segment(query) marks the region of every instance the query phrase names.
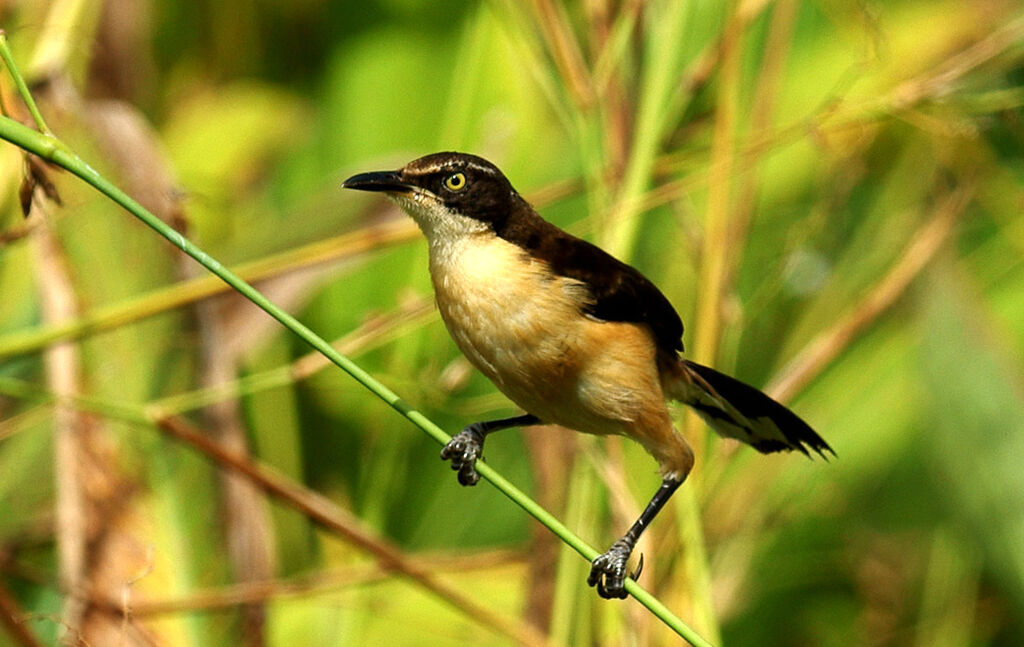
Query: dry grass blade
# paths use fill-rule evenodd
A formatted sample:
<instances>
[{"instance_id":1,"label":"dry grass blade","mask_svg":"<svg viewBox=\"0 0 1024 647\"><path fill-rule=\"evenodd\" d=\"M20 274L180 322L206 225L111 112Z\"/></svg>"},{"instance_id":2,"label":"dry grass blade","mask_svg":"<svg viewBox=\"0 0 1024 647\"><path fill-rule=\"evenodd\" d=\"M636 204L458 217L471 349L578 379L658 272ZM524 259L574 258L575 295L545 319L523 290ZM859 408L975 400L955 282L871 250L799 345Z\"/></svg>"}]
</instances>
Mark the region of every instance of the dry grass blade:
<instances>
[{"instance_id":1,"label":"dry grass blade","mask_svg":"<svg viewBox=\"0 0 1024 647\"><path fill-rule=\"evenodd\" d=\"M699 296L697 305L693 354L695 361L713 364L717 353L720 331L720 312L730 249L728 237L732 215L732 179L735 160L734 144L736 136L743 30L741 22L731 18L722 42L722 64L709 171L709 195L700 266Z\"/></svg>"},{"instance_id":2,"label":"dry grass blade","mask_svg":"<svg viewBox=\"0 0 1024 647\"><path fill-rule=\"evenodd\" d=\"M921 227L910 242L900 259L869 293L851 309L848 315L837 320L834 325L817 336L779 372L778 376L764 390L774 398L784 402L790 399L830 365L854 339L895 303L950 236L955 220L969 204L973 191L971 186L960 188L945 198L938 208L936 215Z\"/></svg>"},{"instance_id":3,"label":"dry grass blade","mask_svg":"<svg viewBox=\"0 0 1024 647\"><path fill-rule=\"evenodd\" d=\"M405 326L422 321L433 313L434 305L432 300L421 299L404 307L401 311L371 319L339 340L335 347L343 354L354 355L376 345L380 341L387 338ZM291 368L292 378L296 381L306 379L323 369L332 365L321 353L311 352L294 361Z\"/></svg>"},{"instance_id":4,"label":"dry grass blade","mask_svg":"<svg viewBox=\"0 0 1024 647\"><path fill-rule=\"evenodd\" d=\"M67 397L82 392L82 365L78 346L71 343L59 343L47 348L44 357L47 381L52 392L58 396L54 419L54 471L56 475L56 537L59 573L62 586L72 593L64 599L61 624L84 641L103 645L119 635L124 646L148 644L150 629L145 628L126 636L118 624L95 612L78 592L85 590L114 590L125 574L136 567L140 548L147 540L138 522L142 514L133 495L134 483L118 465L116 444L104 424L74 407L64 405ZM56 324L77 315L77 298L71 278L70 264L48 222L43 218L32 239L36 253L35 267L45 319Z\"/></svg>"},{"instance_id":5,"label":"dry grass blade","mask_svg":"<svg viewBox=\"0 0 1024 647\"><path fill-rule=\"evenodd\" d=\"M791 42L797 10L797 0L778 0L772 15L761 71L758 76L751 112L751 128L753 132L767 132L771 125L776 100ZM730 224L729 245L730 249L743 249L746 237L753 219L757 201L758 186L756 170L760 159L760 151L742 156L739 163L741 169L738 175L740 185L735 216ZM739 254L727 269L726 284L731 286L738 264Z\"/></svg>"},{"instance_id":6,"label":"dry grass blade","mask_svg":"<svg viewBox=\"0 0 1024 647\"><path fill-rule=\"evenodd\" d=\"M686 71L682 76L675 93L683 95L693 95L709 82L715 71L722 67L722 60L729 38L728 34L734 30L744 30L770 4L770 0L754 0L740 3L736 10L732 13L720 39L706 46L693 60Z\"/></svg>"},{"instance_id":7,"label":"dry grass blade","mask_svg":"<svg viewBox=\"0 0 1024 647\"><path fill-rule=\"evenodd\" d=\"M1024 40L1024 16L1011 22L987 37L945 60L930 73L904 82L897 87L888 99L891 109L899 111L913 106L926 99L942 97L953 92L955 83L966 75Z\"/></svg>"},{"instance_id":8,"label":"dry grass blade","mask_svg":"<svg viewBox=\"0 0 1024 647\"><path fill-rule=\"evenodd\" d=\"M206 387L169 396L150 402L146 407L151 411L166 415L180 414L214 403L237 398L304 380L333 365L321 354L315 351L306 354L290 363L258 373L254 373L228 380ZM353 356L383 344L399 335L404 331L427 320L433 314L433 302L425 299L405 306L398 312L372 318L332 344L340 353Z\"/></svg>"},{"instance_id":9,"label":"dry grass blade","mask_svg":"<svg viewBox=\"0 0 1024 647\"><path fill-rule=\"evenodd\" d=\"M44 424L49 421L52 414L50 407L40 407L36 406L7 418L0 420L0 443L5 441L24 430L35 426Z\"/></svg>"},{"instance_id":10,"label":"dry grass blade","mask_svg":"<svg viewBox=\"0 0 1024 647\"><path fill-rule=\"evenodd\" d=\"M93 455L85 446L87 442L86 422L81 413L71 408L57 405L54 418L54 471L56 475L56 535L58 567L62 584L70 590L82 589L87 576L87 528L93 520L89 518L90 507L83 489L84 473L89 469L87 457ZM66 260L49 224L43 219L32 237L36 258L37 278L44 321L57 324L76 316L77 304ZM48 387L59 397L80 392L80 360L78 347L64 342L45 349L44 358ZM69 597L65 605L63 622L69 627L79 630L85 610L80 601Z\"/></svg>"},{"instance_id":11,"label":"dry grass blade","mask_svg":"<svg viewBox=\"0 0 1024 647\"><path fill-rule=\"evenodd\" d=\"M531 6L536 16L537 23L544 37L556 67L562 79L566 84L573 102L579 110L585 111L594 101L591 83L580 47L573 33L564 9L548 0L532 0Z\"/></svg>"},{"instance_id":12,"label":"dry grass blade","mask_svg":"<svg viewBox=\"0 0 1024 647\"><path fill-rule=\"evenodd\" d=\"M38 224L38 220L34 219L25 219L23 222L19 223L0 232L0 248L27 237L35 229Z\"/></svg>"},{"instance_id":13,"label":"dry grass blade","mask_svg":"<svg viewBox=\"0 0 1024 647\"><path fill-rule=\"evenodd\" d=\"M185 597L168 599L145 599L132 601L130 615L134 617L173 615L185 613L225 611L244 605L293 598L303 598L326 594L352 586L384 581L394 576L393 569L382 569L379 563L356 564L343 570L329 571L289 580L276 579L244 582L206 590L195 591ZM424 569L457 572L468 572L491 568L522 559L522 554L507 551L499 551L471 555L414 558ZM124 601L96 596L91 601L108 613L119 616L125 615Z\"/></svg>"},{"instance_id":14,"label":"dry grass blade","mask_svg":"<svg viewBox=\"0 0 1024 647\"><path fill-rule=\"evenodd\" d=\"M356 519L321 495L311 491L255 462L236 455L224 449L182 419L172 417L155 421L162 431L196 449L219 464L244 476L267 493L286 502L315 522L336 533L373 556L386 568L407 577L470 617L524 645L539 646L547 644L546 638L535 629L527 624L507 618L488 609L439 579L427 569L407 557L398 549L366 529Z\"/></svg>"},{"instance_id":15,"label":"dry grass blade","mask_svg":"<svg viewBox=\"0 0 1024 647\"><path fill-rule=\"evenodd\" d=\"M90 313L76 319L25 332L7 334L0 339L0 356L11 356L39 350L58 341L76 339L147 318L213 296L229 292L231 288L215 276L205 276L162 288L128 301L98 308ZM247 281L257 282L293 271L347 258L416 238L420 233L411 222L403 219L362 229L240 265L236 273Z\"/></svg>"},{"instance_id":16,"label":"dry grass blade","mask_svg":"<svg viewBox=\"0 0 1024 647\"><path fill-rule=\"evenodd\" d=\"M24 647L43 647L43 643L24 625L25 616L15 599L0 582L0 625L5 626L17 645Z\"/></svg>"}]
</instances>

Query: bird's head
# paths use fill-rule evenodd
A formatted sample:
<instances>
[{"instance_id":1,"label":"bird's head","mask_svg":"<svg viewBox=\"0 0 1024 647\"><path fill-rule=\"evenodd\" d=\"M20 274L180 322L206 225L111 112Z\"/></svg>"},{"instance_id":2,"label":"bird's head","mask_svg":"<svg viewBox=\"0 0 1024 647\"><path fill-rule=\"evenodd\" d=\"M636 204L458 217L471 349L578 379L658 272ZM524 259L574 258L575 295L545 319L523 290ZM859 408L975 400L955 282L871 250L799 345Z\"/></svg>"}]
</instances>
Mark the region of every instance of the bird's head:
<instances>
[{"instance_id":1,"label":"bird's head","mask_svg":"<svg viewBox=\"0 0 1024 647\"><path fill-rule=\"evenodd\" d=\"M357 174L344 181L343 188L385 193L415 220L430 240L439 235L453 235L475 231L493 230L506 220L514 206L522 201L502 172L487 160L471 154L444 152L419 158L394 171L381 171Z\"/></svg>"}]
</instances>

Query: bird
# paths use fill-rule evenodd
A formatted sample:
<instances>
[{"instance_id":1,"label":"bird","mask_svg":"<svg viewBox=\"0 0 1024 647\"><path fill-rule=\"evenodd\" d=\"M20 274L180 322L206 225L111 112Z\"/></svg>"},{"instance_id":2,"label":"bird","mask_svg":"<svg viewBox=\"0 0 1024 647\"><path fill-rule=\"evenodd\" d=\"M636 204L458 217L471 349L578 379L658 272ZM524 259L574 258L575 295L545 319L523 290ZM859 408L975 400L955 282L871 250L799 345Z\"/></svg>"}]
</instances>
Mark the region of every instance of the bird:
<instances>
[{"instance_id":1,"label":"bird","mask_svg":"<svg viewBox=\"0 0 1024 647\"><path fill-rule=\"evenodd\" d=\"M599 436L623 435L639 443L658 462L661 484L635 523L605 552L593 559L587 581L603 599L626 598L626 578L637 579L643 563L630 573L627 564L639 538L694 467L694 452L672 421L668 400L689 406L719 435L744 442L763 454L793 449L811 457L809 449L826 459L835 453L825 440L795 413L754 387L683 357L683 322L666 296L642 273L589 242L568 233L542 218L494 164L477 155L442 151L421 157L396 170L361 173L344 180L342 188L383 193L415 221L429 244L429 271L439 315L464 357L525 413L512 417L471 423L451 438L440 452L465 487L480 480L475 465L482 456L486 436L501 429L549 424Z\"/></svg>"}]
</instances>

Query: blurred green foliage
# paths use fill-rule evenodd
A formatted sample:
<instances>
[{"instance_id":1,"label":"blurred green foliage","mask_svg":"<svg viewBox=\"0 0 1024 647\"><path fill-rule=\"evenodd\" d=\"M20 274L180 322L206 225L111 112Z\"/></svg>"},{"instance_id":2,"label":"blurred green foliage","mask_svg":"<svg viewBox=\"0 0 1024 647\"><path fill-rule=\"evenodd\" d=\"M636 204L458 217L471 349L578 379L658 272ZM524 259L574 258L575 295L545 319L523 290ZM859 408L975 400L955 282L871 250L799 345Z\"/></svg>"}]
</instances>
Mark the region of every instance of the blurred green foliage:
<instances>
[{"instance_id":1,"label":"blurred green foliage","mask_svg":"<svg viewBox=\"0 0 1024 647\"><path fill-rule=\"evenodd\" d=\"M695 628L730 645L1018 645L1024 642L1024 12L1015 1L867 2L445 2L322 3L263 0L42 3L25 0L0 6L0 21L27 70L48 37L65 41L69 55L38 89L49 124L86 159L134 193L161 184L124 124L101 136L105 99L137 108L167 165L191 238L228 265L258 259L398 216L376 196L342 194L339 182L353 172L391 168L436 150L463 150L489 157L553 222L612 248L660 285L687 323L686 345L752 384L783 386L819 339L831 352L785 395L838 451L830 464L736 448L684 423L702 454L686 495L651 528L642 583ZM336 369L241 398L240 419L253 456L351 510L364 523L489 608L517 620L536 599L554 611L545 631L555 644L656 645L678 640L634 605L599 602L583 582L586 564L565 548L546 569L532 521L488 486L462 489L437 458L437 447ZM431 299L424 244L417 240L349 256L313 273L283 276L265 288L327 340L365 329L372 341L356 355L360 364L448 430L514 411L483 378L467 370L436 315L416 317L390 332L372 326ZM261 631L265 644L505 645L512 640L392 573L366 570L370 559L285 506L269 503L277 591L268 599ZM215 466L151 429L100 417L130 509L113 527L128 526L153 553L131 587L140 600L184 600L242 579L226 557L231 531ZM12 393L0 397L0 577L45 643L57 642L67 598L59 579L54 409ZM511 430L488 440L488 460L593 544L607 545L655 487L654 462L634 445L556 438L564 454L539 453L536 440ZM81 315L189 278L168 246L71 177L55 176L65 206L45 205ZM79 391L101 402L145 404L204 386L203 321L189 305L82 338ZM0 376L51 391L42 354L3 354L10 337L48 325L39 286L45 263L16 205L22 158L3 146L0 257ZM236 301L225 301L225 342L237 376L255 376L305 356L306 348ZM135 617L160 645L255 644L237 605ZM697 306L712 294L705 269L721 259L724 295L709 319ZM723 194L727 246L704 247ZM703 325L721 334L710 349L692 341ZM313 591L286 592L288 583L313 577ZM0 646L21 644L0 630ZM5 78L4 105L16 104Z\"/></svg>"}]
</instances>

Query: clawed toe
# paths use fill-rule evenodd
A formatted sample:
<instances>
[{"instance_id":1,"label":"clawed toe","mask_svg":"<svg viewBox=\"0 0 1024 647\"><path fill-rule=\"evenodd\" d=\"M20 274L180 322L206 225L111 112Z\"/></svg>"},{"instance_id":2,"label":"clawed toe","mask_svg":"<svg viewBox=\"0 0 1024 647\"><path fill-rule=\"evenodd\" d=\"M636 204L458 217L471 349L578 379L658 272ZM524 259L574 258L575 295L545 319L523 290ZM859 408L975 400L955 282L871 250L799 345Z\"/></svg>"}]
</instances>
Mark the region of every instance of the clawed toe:
<instances>
[{"instance_id":1,"label":"clawed toe","mask_svg":"<svg viewBox=\"0 0 1024 647\"><path fill-rule=\"evenodd\" d=\"M450 462L452 470L458 471L458 481L465 486L473 486L479 481L479 475L475 468L476 460L481 457L483 448L483 435L471 425L454 436L443 448L440 455L442 459Z\"/></svg>"},{"instance_id":2,"label":"clawed toe","mask_svg":"<svg viewBox=\"0 0 1024 647\"><path fill-rule=\"evenodd\" d=\"M596 587L598 594L604 599L621 599L626 598L625 581L627 576L635 578L639 576L643 566L642 556L637 569L631 574L627 574L627 563L633 547L619 540L608 551L594 559L590 573L587 580L588 585Z\"/></svg>"}]
</instances>

